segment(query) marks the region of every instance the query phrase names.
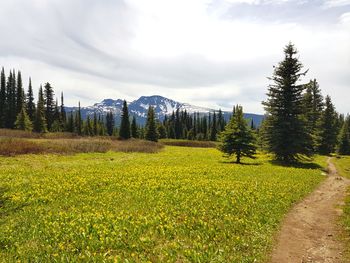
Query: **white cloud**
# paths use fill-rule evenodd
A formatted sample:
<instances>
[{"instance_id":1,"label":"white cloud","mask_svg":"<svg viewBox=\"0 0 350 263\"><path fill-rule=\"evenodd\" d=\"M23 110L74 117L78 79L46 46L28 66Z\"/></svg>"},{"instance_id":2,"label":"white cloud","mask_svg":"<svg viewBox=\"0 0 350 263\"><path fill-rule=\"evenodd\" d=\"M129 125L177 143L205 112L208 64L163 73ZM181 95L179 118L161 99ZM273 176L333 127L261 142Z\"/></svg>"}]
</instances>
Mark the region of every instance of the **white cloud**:
<instances>
[{"instance_id":1,"label":"white cloud","mask_svg":"<svg viewBox=\"0 0 350 263\"><path fill-rule=\"evenodd\" d=\"M142 95L161 95L202 106L218 107L230 109L232 104L241 103L249 112L263 112L261 102L265 97L268 81L266 77L271 75L273 66L283 58L283 46L290 41L294 42L300 52L300 59L310 71L307 78L318 78L324 93L330 93L341 112L350 111L345 94L349 95L350 41L349 14L345 7L339 7L339 14L323 9L321 2L316 6L301 9L297 4L306 1L260 0L191 0L150 0L146 1L130 0L108 0L104 1L86 0L67 1L61 0L3 0L0 12L0 30L2 37L0 44L0 63L8 70L12 68L21 69L26 79L31 74L35 88L45 81L51 81L58 94L63 89L68 105L76 105L79 99L85 106L109 97L132 100ZM274 5L274 19L267 19L262 15ZM287 4L292 13L285 13L286 9L281 3ZM311 17L315 24L304 22ZM237 2L250 4L242 7ZM301 19L294 22L294 16Z\"/></svg>"},{"instance_id":2,"label":"white cloud","mask_svg":"<svg viewBox=\"0 0 350 263\"><path fill-rule=\"evenodd\" d=\"M325 8L329 8L345 6L350 5L350 0L325 0L324 5Z\"/></svg>"}]
</instances>

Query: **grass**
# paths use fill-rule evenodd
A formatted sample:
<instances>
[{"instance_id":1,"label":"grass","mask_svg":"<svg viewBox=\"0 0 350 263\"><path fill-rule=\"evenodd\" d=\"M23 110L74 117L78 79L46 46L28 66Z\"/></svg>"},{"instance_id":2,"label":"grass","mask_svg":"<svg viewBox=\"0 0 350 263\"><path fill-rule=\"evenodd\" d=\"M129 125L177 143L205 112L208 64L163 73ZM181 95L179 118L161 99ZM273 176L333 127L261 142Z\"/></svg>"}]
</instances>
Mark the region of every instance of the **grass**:
<instances>
[{"instance_id":1,"label":"grass","mask_svg":"<svg viewBox=\"0 0 350 263\"><path fill-rule=\"evenodd\" d=\"M345 241L349 245L345 246L347 247L346 256L345 256L350 262L350 189L348 189L349 194L345 201L345 205L343 210L344 214L343 212L342 222L346 230ZM338 156L337 158L333 158L335 164L339 173L343 176L349 178L350 178L350 156Z\"/></svg>"},{"instance_id":2,"label":"grass","mask_svg":"<svg viewBox=\"0 0 350 263\"><path fill-rule=\"evenodd\" d=\"M272 240L282 218L292 205L314 189L324 179L319 168L310 169L275 166L263 155L245 165L235 165L224 159L216 149L173 147L168 146L157 154L135 153L90 153L71 155L23 155L12 157L0 157L0 214L0 262L112 262L249 262L264 261L271 248ZM324 158L319 157L316 162L324 164Z\"/></svg>"},{"instance_id":3,"label":"grass","mask_svg":"<svg viewBox=\"0 0 350 263\"><path fill-rule=\"evenodd\" d=\"M60 154L67 154L84 153L95 152L104 153L108 151L125 152L139 152L154 153L163 148L163 145L153 142L138 140L129 140L125 141L115 140L106 137L102 138L92 137L94 138L58 139L54 140L44 139L36 139L14 138L0 138L0 155L7 156L14 156L24 154L45 154L49 153Z\"/></svg>"}]
</instances>

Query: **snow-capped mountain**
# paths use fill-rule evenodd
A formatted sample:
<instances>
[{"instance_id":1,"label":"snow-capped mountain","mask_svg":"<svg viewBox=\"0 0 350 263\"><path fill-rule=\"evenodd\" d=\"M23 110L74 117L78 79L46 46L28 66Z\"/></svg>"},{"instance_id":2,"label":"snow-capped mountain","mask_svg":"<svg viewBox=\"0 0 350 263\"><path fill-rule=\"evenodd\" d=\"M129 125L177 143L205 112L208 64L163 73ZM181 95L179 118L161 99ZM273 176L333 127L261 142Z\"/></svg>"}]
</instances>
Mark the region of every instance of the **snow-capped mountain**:
<instances>
[{"instance_id":1,"label":"snow-capped mountain","mask_svg":"<svg viewBox=\"0 0 350 263\"><path fill-rule=\"evenodd\" d=\"M141 96L140 98L131 102L128 102L128 108L131 116L135 116L140 124L144 124L147 117L147 113L149 106L152 106L158 119L162 120L164 116L172 114L173 111L180 110L186 111L191 114L196 113L204 114L213 113L214 111L213 109L195 106L187 103L183 103L175 101L171 99L160 96ZM111 99L104 99L104 100L91 106L81 108L82 117L85 119L88 116L92 116L96 112L97 114L106 115L106 113L111 111L116 117L117 124L119 122L122 108L123 104L123 100L119 99L115 100ZM253 120L256 125L258 125L261 123L263 116L255 114L245 114L245 117ZM77 110L77 107L66 107L66 111L69 112ZM223 112L225 117L228 119L231 112Z\"/></svg>"}]
</instances>

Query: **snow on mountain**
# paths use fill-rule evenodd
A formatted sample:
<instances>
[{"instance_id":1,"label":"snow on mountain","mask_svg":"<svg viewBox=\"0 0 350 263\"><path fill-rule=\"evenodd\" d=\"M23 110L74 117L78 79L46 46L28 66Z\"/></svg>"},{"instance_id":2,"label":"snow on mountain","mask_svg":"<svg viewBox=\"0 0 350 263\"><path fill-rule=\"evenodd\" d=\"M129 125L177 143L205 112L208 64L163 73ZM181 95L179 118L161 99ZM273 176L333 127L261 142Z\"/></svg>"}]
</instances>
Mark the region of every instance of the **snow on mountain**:
<instances>
[{"instance_id":1,"label":"snow on mountain","mask_svg":"<svg viewBox=\"0 0 350 263\"><path fill-rule=\"evenodd\" d=\"M187 103L183 103L175 101L171 99L160 96L153 95L155 96L142 96L138 99L128 103L128 108L131 116L135 116L140 124L144 124L147 117L147 112L150 105L154 108L156 116L161 120L163 119L165 115L169 115L176 111L177 109L185 111L186 110L189 114L195 113L206 114L214 112L214 110L209 108L195 106ZM86 118L87 116L91 116L95 113L102 115L106 115L106 113L111 111L116 117L117 124L119 122L123 104L123 100L119 99L115 100L111 99L104 99L104 100L91 106L81 108L82 118ZM256 125L260 124L263 117L262 115L250 114L246 114L246 118L252 119ZM67 112L75 111L79 108L75 107L66 107ZM224 116L229 119L230 112L224 112Z\"/></svg>"}]
</instances>

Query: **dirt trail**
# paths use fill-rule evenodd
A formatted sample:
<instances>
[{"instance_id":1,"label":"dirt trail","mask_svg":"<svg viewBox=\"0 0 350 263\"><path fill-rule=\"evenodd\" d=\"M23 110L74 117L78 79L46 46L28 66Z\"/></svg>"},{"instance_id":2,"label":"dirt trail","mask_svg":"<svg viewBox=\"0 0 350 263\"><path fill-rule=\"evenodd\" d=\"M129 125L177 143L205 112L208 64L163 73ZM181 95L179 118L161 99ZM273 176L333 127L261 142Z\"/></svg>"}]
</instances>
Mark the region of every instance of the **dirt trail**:
<instances>
[{"instance_id":1,"label":"dirt trail","mask_svg":"<svg viewBox=\"0 0 350 263\"><path fill-rule=\"evenodd\" d=\"M328 165L328 177L316 190L299 203L293 207L284 220L281 230L277 238L277 244L272 253L272 263L304 263L308 262L337 263L342 262L342 258L343 246L339 239L341 229L337 224L337 220L342 212L340 205L344 204L344 200L347 187L350 186L350 180L339 176L334 165L329 157L327 161Z\"/></svg>"}]
</instances>

